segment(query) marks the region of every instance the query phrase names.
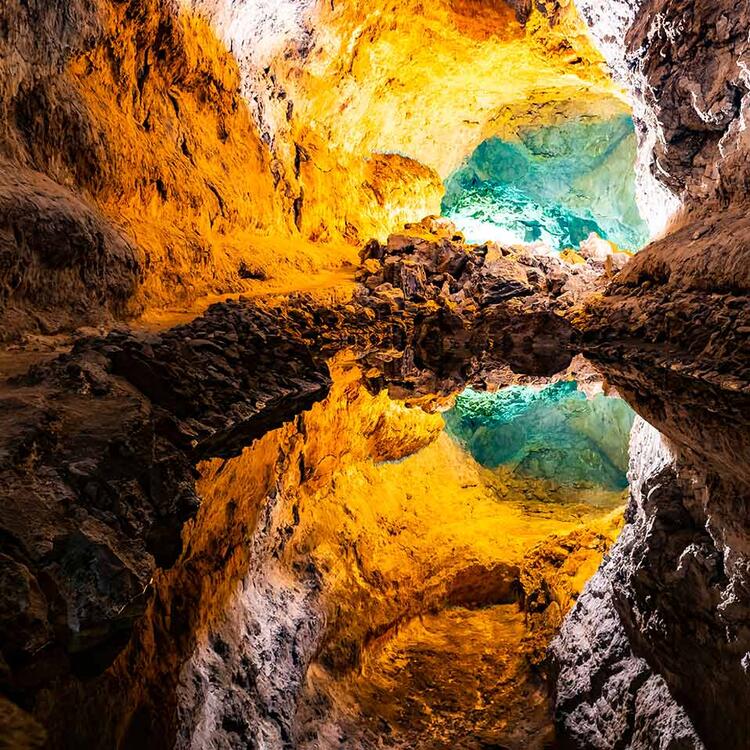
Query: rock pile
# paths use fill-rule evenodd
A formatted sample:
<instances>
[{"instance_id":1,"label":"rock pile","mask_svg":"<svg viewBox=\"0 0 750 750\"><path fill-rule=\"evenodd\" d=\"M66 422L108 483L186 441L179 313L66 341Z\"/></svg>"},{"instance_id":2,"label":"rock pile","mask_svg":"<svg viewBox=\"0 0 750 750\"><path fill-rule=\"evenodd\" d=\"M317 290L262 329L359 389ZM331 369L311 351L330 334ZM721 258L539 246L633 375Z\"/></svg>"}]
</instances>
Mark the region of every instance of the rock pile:
<instances>
[{"instance_id":1,"label":"rock pile","mask_svg":"<svg viewBox=\"0 0 750 750\"><path fill-rule=\"evenodd\" d=\"M377 298L391 300L402 310L410 304L433 301L442 306L467 310L482 310L514 299L543 296L546 303L553 300L556 310L564 312L580 302L584 293L592 290L601 276L606 258L592 253L590 260L571 252L564 255L532 246L506 247L493 242L477 245L467 244L452 222L443 218L428 217L419 223L406 225L403 232L391 235L385 245L372 240L363 248L360 257L363 264L356 277Z\"/></svg>"},{"instance_id":2,"label":"rock pile","mask_svg":"<svg viewBox=\"0 0 750 750\"><path fill-rule=\"evenodd\" d=\"M546 377L567 369L574 352L575 331L569 320L586 294L599 288L605 282L605 263L595 259L587 260L572 252L562 255L544 249L527 247L510 248L491 243L477 246L467 244L450 221L429 217L417 224L407 225L403 232L391 236L385 245L372 240L363 249L357 278L364 286L358 302L374 311L377 319L398 319L409 331L409 356L375 365L387 374L378 384L386 382L398 397L416 389L435 394L455 391L457 383L485 382L489 372L504 368L517 372ZM430 376L426 380L419 375L426 370Z\"/></svg>"}]
</instances>

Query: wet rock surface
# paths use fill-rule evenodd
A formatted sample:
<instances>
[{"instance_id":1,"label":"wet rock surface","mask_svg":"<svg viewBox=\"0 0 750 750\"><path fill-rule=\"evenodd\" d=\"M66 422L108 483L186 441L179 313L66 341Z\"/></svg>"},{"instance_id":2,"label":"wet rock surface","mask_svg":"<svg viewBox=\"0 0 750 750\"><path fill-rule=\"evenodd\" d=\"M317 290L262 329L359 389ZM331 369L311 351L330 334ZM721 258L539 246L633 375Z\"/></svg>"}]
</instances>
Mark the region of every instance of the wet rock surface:
<instances>
[{"instance_id":1,"label":"wet rock surface","mask_svg":"<svg viewBox=\"0 0 750 750\"><path fill-rule=\"evenodd\" d=\"M31 170L19 170L3 163L0 175L0 317L1 322L0 341L4 342L16 336L19 331L39 329L43 332L50 332L88 323L110 322L138 311L132 301L143 273L139 252L107 220L101 213L69 190Z\"/></svg>"},{"instance_id":2,"label":"wet rock surface","mask_svg":"<svg viewBox=\"0 0 750 750\"><path fill-rule=\"evenodd\" d=\"M684 521L686 510L676 501L660 511L661 519L655 516L654 490L662 499L672 493L678 480L671 467L672 457L655 430L641 421L634 429L631 455L632 491L624 530L600 569L587 585L550 649L557 675L556 709L563 736L575 747L608 748L622 746L637 748L705 748L688 715L675 699L661 674L653 669L633 644L616 590L624 596L630 576L647 576L653 560L632 558L640 535L652 540L658 534L664 541L672 530L685 539L685 531L679 531L680 520ZM670 515L675 523L667 529L661 520ZM659 569L664 573L670 562L666 561ZM653 530L645 532L648 524L653 524Z\"/></svg>"},{"instance_id":3,"label":"wet rock surface","mask_svg":"<svg viewBox=\"0 0 750 750\"><path fill-rule=\"evenodd\" d=\"M449 223L430 218L383 243L364 247L358 289L351 301L327 303L300 295L263 304L243 300L215 305L193 323L158 335L123 331L79 341L71 352L5 384L3 396L5 418L3 531L10 543L3 557L4 690L23 707L42 716L58 737L60 712L76 706L94 679L101 687L104 702L119 694L136 714L114 716L103 742L154 742L177 732L173 711L188 711L181 747L216 734L211 681L261 648L283 649L273 663L288 661L297 691L274 709L277 683L258 683L249 665L252 698L242 697L221 731L245 736L257 722L283 743L298 726L318 726L331 709L313 708L322 695L301 695L311 653L325 642L316 573L281 587L272 564L242 553L246 592L240 599L223 592L213 611L237 611L199 652L188 689L177 674L200 630L201 609L189 614L189 594L178 607L184 615L164 621L153 616L180 587L190 590L227 547L213 529L209 552L197 557L184 548L184 524L192 524L201 503L195 467L201 459L230 460L325 397L331 385L327 359L348 349L360 364L367 388L428 406L468 385L502 385L521 372L532 380L563 370L582 349L639 411L682 447L701 490L683 501L684 472L674 467L661 494L633 493L626 532L573 611L553 649L558 677L558 719L563 736L582 746L609 747L626 740L645 748L654 730L677 747L701 747L694 725L709 748L700 714L716 698L687 690L692 679L680 664L689 648L702 650L689 664L725 664L736 688L741 679L744 630L740 606L744 565L741 550L720 565L719 544L736 545L744 530L738 514L717 516L716 497L741 498L746 416L736 374L742 374L742 339L731 338L745 309L732 291L720 296L728 313L723 336L694 336L664 307L683 286L645 293L637 259L617 276L604 295L589 298L614 274L609 258L569 259L497 246L467 246ZM578 539L531 562L525 574L527 619L542 635L529 652L532 663L544 665L544 644L561 624L560 602L576 598L545 572L587 545L601 555L603 541ZM252 605L291 607L298 619L278 616L273 645L262 646L265 621L240 626L237 618ZM162 629L176 638L162 664L152 644ZM693 616L699 609L713 648L694 640ZM129 678L117 689L111 681L130 668L141 669L150 687ZM720 741L737 744L746 729L736 721ZM284 534L267 505L271 546ZM634 482L644 482L651 466L645 460L631 469ZM723 315L718 305L703 320L710 330ZM654 546L654 523L670 541L667 547ZM666 326L675 334L668 349L658 346ZM706 309L697 293L687 293L698 313ZM260 565L268 567L264 582L249 573ZM708 471L719 464L726 469L721 481ZM626 328L642 332L640 338L622 336ZM578 641L591 644L582 661ZM294 718L300 704L313 714ZM605 729L603 715L618 717Z\"/></svg>"},{"instance_id":4,"label":"wet rock surface","mask_svg":"<svg viewBox=\"0 0 750 750\"><path fill-rule=\"evenodd\" d=\"M17 339L30 332L62 332L180 303L187 305L203 295L250 291L259 278L288 279L353 262L359 245L372 235L384 239L402 224L439 210L443 179L463 158L464 143L475 142L492 121L537 116L525 104L543 86L553 119L559 109L607 114L624 109L571 4L496 4L443 0L428 8L415 1L384 9L378 0L357 7L304 1L146 0L4 0L0 5L0 159L4 176L21 177L0 183L0 209L19 203L61 257L72 235L83 240L62 267L48 268L43 261L48 253L1 215L0 339ZM522 74L498 86L496 67L520 64ZM481 58L483 66L471 68L482 84L466 86L466 69ZM92 216L106 246L90 239ZM438 79L431 72L440 53L439 67L451 73ZM462 130L459 138L442 124L449 120ZM425 35L434 38L432 53L424 45ZM483 84L491 88L493 96L478 95ZM477 119L462 117L471 108Z\"/></svg>"},{"instance_id":5,"label":"wet rock surface","mask_svg":"<svg viewBox=\"0 0 750 750\"><path fill-rule=\"evenodd\" d=\"M748 548L746 510L749 495L750 333L750 285L747 273L746 204L747 147L741 111L746 92L744 72L748 20L745 11L712 3L621 2L614 4L583 1L578 4L592 24L608 57L635 94L641 135L642 163L679 197L684 206L665 235L641 251L616 277L603 296L591 300L581 325L583 351L625 398L664 438L637 429L631 447L631 499L623 535L571 614L553 650L561 667L558 689L559 721L574 742L605 747L624 740L632 747L747 747L750 728L743 706L748 683L743 661L750 645L740 612L747 612ZM592 644L580 659L580 642Z\"/></svg>"}]
</instances>

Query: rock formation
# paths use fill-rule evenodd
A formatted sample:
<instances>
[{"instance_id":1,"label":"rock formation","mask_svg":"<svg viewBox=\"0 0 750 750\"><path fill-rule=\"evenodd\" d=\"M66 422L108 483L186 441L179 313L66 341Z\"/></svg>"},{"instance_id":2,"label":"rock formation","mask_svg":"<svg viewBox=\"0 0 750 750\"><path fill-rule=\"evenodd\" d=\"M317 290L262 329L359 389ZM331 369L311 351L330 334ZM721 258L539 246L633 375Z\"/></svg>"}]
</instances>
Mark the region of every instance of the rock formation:
<instances>
[{"instance_id":1,"label":"rock formation","mask_svg":"<svg viewBox=\"0 0 750 750\"><path fill-rule=\"evenodd\" d=\"M419 3L405 10L308 3L209 2L18 2L2 2L2 116L0 155L3 161L1 309L4 340L30 331L55 332L123 317L209 293L244 291L257 278L300 275L355 258L354 247L374 236L383 240L402 224L439 211L443 179L467 152L444 122L464 122L464 140L476 142L508 123L530 118L526 99L538 100L548 120L565 111L621 111L625 108L571 6L553 18L512 10L444 0L425 14ZM498 67L512 62L519 72L513 88L492 86L495 96L477 96L477 85L465 86L468 69L476 82L476 60L484 59L480 82L489 87ZM434 50L442 50L445 78L434 77ZM409 69L415 77L395 86L396 77ZM476 125L459 115L465 110L478 113ZM429 52L423 43L426 34L436 40Z\"/></svg>"},{"instance_id":2,"label":"rock formation","mask_svg":"<svg viewBox=\"0 0 750 750\"><path fill-rule=\"evenodd\" d=\"M631 472L632 495L624 531L608 562L590 583L554 649L561 667L558 708L561 720L575 738L600 748L626 741L631 747L651 747L657 735L665 747L744 747L750 737L750 725L742 707L748 682L743 661L750 645L742 622L747 590L747 526L743 519L750 489L748 466L748 318L750 306L744 234L746 153L742 132L747 20L744 11L707 3L620 3L615 15L602 3L581 2L582 10L595 28L604 15L619 28L601 27L608 56L632 87L642 115L644 163L651 163L654 176L676 193L684 208L666 235L646 248L619 274L605 295L591 304L584 348L628 401L667 438L659 438L642 426L633 436ZM583 633L592 650L585 661L577 657ZM610 735L602 729L605 715L608 719Z\"/></svg>"},{"instance_id":3,"label":"rock formation","mask_svg":"<svg viewBox=\"0 0 750 750\"><path fill-rule=\"evenodd\" d=\"M544 242L554 249L577 248L593 233L628 251L637 251L648 239L648 229L638 212L633 168L637 140L630 116L621 115L602 119L587 116L571 117L559 124L522 128L514 139L491 138L483 142L463 165L446 181L446 192L442 204L443 213L457 223L472 241L482 242L492 238L512 243Z\"/></svg>"}]
</instances>

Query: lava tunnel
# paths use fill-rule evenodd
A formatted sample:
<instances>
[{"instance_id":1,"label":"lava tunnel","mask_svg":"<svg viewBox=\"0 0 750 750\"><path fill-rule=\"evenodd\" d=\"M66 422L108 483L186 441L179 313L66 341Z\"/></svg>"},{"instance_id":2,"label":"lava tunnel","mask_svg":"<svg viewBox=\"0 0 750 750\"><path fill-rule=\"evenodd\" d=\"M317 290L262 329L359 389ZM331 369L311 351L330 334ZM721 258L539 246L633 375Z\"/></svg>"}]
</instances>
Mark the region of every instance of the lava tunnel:
<instances>
[{"instance_id":1,"label":"lava tunnel","mask_svg":"<svg viewBox=\"0 0 750 750\"><path fill-rule=\"evenodd\" d=\"M750 326L749 9L726 0L368 0L356 3L291 0L0 0L0 750L568 750L746 750L750 742Z\"/></svg>"},{"instance_id":2,"label":"lava tunnel","mask_svg":"<svg viewBox=\"0 0 750 750\"><path fill-rule=\"evenodd\" d=\"M442 212L454 221L470 241L481 242L492 239L511 244L545 242L555 250L576 249L593 233L628 251L638 251L646 242L650 233L637 207L634 170L636 142L632 119L625 115L601 121L587 117L543 127L521 129L515 142L494 137L481 143L466 162L447 180Z\"/></svg>"}]
</instances>

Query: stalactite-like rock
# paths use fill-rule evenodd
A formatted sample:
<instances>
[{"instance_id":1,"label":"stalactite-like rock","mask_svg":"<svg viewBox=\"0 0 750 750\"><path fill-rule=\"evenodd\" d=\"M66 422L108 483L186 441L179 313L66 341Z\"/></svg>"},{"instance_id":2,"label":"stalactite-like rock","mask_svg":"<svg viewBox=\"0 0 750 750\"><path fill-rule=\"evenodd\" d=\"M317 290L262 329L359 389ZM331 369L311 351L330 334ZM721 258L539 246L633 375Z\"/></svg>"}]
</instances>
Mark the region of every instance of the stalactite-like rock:
<instances>
[{"instance_id":1,"label":"stalactite-like rock","mask_svg":"<svg viewBox=\"0 0 750 750\"><path fill-rule=\"evenodd\" d=\"M673 516L678 525L687 512L679 504L657 508L680 482L671 466L673 458L654 429L642 422L635 427L631 444L631 470L633 482L626 526L614 549L586 587L550 649L558 671L556 702L563 733L576 747L609 748L623 745L635 749L679 747L700 749L705 748L683 708L676 702L662 676L637 655L622 621L619 607L610 587L613 579L624 581L633 571L637 558L631 559L627 551L635 546L650 524L657 526L650 536L671 534L678 526L662 527L655 515Z\"/></svg>"}]
</instances>

